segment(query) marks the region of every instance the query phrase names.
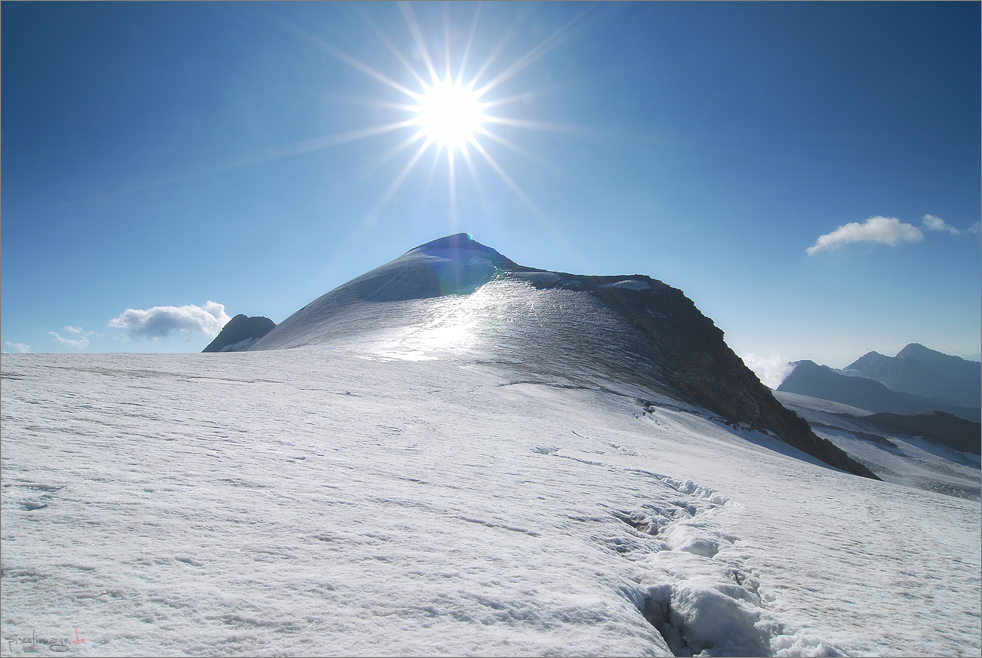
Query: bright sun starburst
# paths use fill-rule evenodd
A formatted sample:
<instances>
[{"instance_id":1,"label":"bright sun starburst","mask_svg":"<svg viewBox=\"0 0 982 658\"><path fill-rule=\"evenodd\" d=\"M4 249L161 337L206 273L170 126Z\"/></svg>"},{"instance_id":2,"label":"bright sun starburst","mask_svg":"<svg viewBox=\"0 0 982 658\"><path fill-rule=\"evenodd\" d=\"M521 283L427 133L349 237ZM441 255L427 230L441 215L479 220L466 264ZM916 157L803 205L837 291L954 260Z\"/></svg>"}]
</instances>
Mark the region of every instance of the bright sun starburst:
<instances>
[{"instance_id":1,"label":"bright sun starburst","mask_svg":"<svg viewBox=\"0 0 982 658\"><path fill-rule=\"evenodd\" d=\"M446 78L431 85L425 85L421 101L414 109L418 116L419 124L424 136L433 140L441 147L461 149L475 136L487 118L483 113L485 105L479 102L478 95L470 88Z\"/></svg>"},{"instance_id":2,"label":"bright sun starburst","mask_svg":"<svg viewBox=\"0 0 982 658\"><path fill-rule=\"evenodd\" d=\"M438 157L445 150L449 191L449 215L454 224L458 223L457 196L458 168L465 167L482 195L483 190L472 154L479 157L541 221L549 222L518 185L503 169L482 142L489 140L524 157L535 159L531 154L490 129L493 125L542 130L569 130L566 126L487 114L486 110L511 104L528 103L529 93L493 98L489 92L568 39L590 9L582 12L488 80L484 77L508 39L504 37L475 72L468 75L468 60L477 30L480 4L476 11L456 67L451 67L451 27L448 12L444 13L444 52L433 53L442 60L444 73L438 72L423 32L409 3L401 2L399 6L413 40L412 56L408 58L369 20L370 27L416 83L411 88L314 36L305 30L282 19L275 18L280 25L324 52L408 97L410 104L379 101L378 105L408 112L409 117L403 120L307 141L290 148L276 150L274 157L294 152L305 152L409 128L412 133L377 159L372 168L377 168L414 146L418 147L369 212L363 224L371 226L431 146Z\"/></svg>"}]
</instances>

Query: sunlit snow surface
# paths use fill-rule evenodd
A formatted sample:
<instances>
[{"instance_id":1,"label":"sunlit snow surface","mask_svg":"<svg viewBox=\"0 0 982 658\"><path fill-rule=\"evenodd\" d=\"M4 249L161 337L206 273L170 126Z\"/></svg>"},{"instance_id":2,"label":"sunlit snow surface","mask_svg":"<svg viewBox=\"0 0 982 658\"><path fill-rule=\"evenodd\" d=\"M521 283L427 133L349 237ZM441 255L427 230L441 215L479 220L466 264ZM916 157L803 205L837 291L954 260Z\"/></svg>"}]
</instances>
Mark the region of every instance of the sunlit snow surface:
<instances>
[{"instance_id":1,"label":"sunlit snow surface","mask_svg":"<svg viewBox=\"0 0 982 658\"><path fill-rule=\"evenodd\" d=\"M517 320L508 314L489 319L479 294L447 299L415 324L385 327L315 347L259 352L180 355L2 355L2 655L47 655L63 648L23 641L52 638L76 655L415 655L671 655L672 651L721 655L977 655L980 651L980 503L837 472L765 435L733 427L663 395L592 372L572 347L562 359L510 350L507 335L488 328Z\"/></svg>"}]
</instances>

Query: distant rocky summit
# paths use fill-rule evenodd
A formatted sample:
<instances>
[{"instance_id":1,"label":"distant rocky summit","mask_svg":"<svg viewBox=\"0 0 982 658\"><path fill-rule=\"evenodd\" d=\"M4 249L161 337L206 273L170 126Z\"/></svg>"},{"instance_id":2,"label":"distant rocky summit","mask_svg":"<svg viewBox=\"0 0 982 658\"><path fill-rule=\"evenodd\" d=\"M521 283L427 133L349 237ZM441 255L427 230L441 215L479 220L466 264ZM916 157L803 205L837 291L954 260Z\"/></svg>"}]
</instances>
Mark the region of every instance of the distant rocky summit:
<instances>
[{"instance_id":1,"label":"distant rocky summit","mask_svg":"<svg viewBox=\"0 0 982 658\"><path fill-rule=\"evenodd\" d=\"M229 321L211 343L202 350L202 352L222 352L243 351L247 350L276 326L274 322L268 318L261 316L248 317L243 314L238 314Z\"/></svg>"},{"instance_id":2,"label":"distant rocky summit","mask_svg":"<svg viewBox=\"0 0 982 658\"><path fill-rule=\"evenodd\" d=\"M444 322L456 312L461 320L444 335L452 336L460 326L477 327L475 340L482 340L490 359L500 359L518 368L526 367L537 382L545 375L574 388L603 388L622 382L709 410L727 422L767 431L799 450L843 471L876 479L875 474L827 440L816 436L804 419L782 406L723 340L723 333L681 291L648 276L582 276L521 266L463 233L431 241L329 292L294 313L249 349L280 349L371 337L373 332L406 341ZM447 299L469 295L468 303L455 306Z\"/></svg>"},{"instance_id":3,"label":"distant rocky summit","mask_svg":"<svg viewBox=\"0 0 982 658\"><path fill-rule=\"evenodd\" d=\"M870 352L842 370L842 374L863 377L880 382L892 390L909 393L929 398L939 404L968 407L979 407L982 399L982 364L941 353L916 343L908 345L894 357L888 357L876 352Z\"/></svg>"},{"instance_id":4,"label":"distant rocky summit","mask_svg":"<svg viewBox=\"0 0 982 658\"><path fill-rule=\"evenodd\" d=\"M777 390L841 403L876 413L915 414L938 411L977 423L982 415L980 387L982 383L982 364L943 354L915 343L907 346L895 357L888 357L875 352L868 353L843 370L837 370L806 360L799 362Z\"/></svg>"}]
</instances>

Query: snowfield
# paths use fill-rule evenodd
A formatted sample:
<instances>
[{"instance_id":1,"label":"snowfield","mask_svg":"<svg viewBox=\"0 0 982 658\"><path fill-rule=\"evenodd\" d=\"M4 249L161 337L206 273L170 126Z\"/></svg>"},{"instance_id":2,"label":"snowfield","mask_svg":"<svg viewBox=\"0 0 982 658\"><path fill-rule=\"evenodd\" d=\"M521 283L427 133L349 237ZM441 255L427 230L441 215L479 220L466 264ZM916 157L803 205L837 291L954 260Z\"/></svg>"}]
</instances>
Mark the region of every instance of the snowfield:
<instances>
[{"instance_id":1,"label":"snowfield","mask_svg":"<svg viewBox=\"0 0 982 658\"><path fill-rule=\"evenodd\" d=\"M495 278L469 294L419 299L413 273L433 264L410 253L414 270L383 267L311 303L256 344L289 349L182 355L2 355L2 553L0 654L153 655L976 655L980 654L980 502L842 473L774 438L686 403L658 378L658 364L639 364L627 326L587 292L534 288L528 281L554 273L535 272ZM615 284L631 292L642 282L629 278ZM489 275L477 261L478 284Z\"/></svg>"},{"instance_id":2,"label":"snowfield","mask_svg":"<svg viewBox=\"0 0 982 658\"><path fill-rule=\"evenodd\" d=\"M176 355L4 355L2 362L2 654L60 651L81 655L389 654L710 655L971 655L980 652L980 504L834 471L764 435L731 426L651 392L642 407L637 391L593 388L529 375L462 350L430 350L428 360L416 360L420 347L370 349L355 345L243 353ZM34 638L85 643L32 646Z\"/></svg>"}]
</instances>

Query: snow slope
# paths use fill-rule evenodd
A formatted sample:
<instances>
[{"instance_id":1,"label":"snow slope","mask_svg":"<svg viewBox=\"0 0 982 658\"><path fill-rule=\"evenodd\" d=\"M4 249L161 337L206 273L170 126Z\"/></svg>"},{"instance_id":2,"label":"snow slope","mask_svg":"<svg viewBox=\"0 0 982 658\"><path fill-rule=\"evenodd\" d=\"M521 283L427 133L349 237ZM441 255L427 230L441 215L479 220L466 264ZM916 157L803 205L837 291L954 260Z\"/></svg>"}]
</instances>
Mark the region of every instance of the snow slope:
<instances>
[{"instance_id":1,"label":"snow slope","mask_svg":"<svg viewBox=\"0 0 982 658\"><path fill-rule=\"evenodd\" d=\"M804 395L779 391L774 394L782 403L806 419L818 435L828 439L872 470L883 480L978 501L982 500L982 474L979 455L952 449L926 440L922 437L885 431L862 421L872 412Z\"/></svg>"},{"instance_id":2,"label":"snow slope","mask_svg":"<svg viewBox=\"0 0 982 658\"><path fill-rule=\"evenodd\" d=\"M704 651L708 655L972 655L980 652L980 505L976 502L843 474L759 432L730 426L700 409L572 365L570 373L536 371L532 364L488 358L465 321L381 331L315 348L194 355L3 355L2 366L2 655L49 654L64 647L73 655L669 655Z\"/></svg>"}]
</instances>

